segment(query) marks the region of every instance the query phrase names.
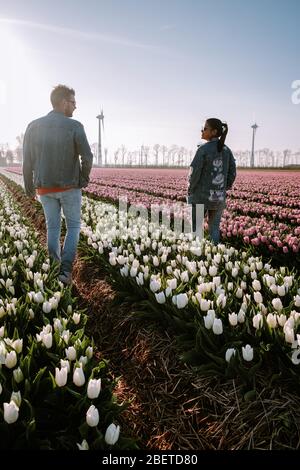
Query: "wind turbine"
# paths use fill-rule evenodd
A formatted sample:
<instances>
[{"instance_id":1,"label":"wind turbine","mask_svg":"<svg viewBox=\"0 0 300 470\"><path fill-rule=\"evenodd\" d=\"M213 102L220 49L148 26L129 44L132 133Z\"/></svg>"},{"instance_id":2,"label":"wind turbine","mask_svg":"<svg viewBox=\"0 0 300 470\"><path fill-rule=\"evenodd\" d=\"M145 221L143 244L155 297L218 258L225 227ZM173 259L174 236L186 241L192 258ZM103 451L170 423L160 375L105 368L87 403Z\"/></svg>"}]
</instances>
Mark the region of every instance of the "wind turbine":
<instances>
[{"instance_id":1,"label":"wind turbine","mask_svg":"<svg viewBox=\"0 0 300 470\"><path fill-rule=\"evenodd\" d=\"M103 109L101 109L101 113L97 116L95 117L97 118L99 122L98 133L98 165L101 166L102 166L102 149L101 130L101 126L102 124L102 129L104 134L104 118Z\"/></svg>"},{"instance_id":2,"label":"wind turbine","mask_svg":"<svg viewBox=\"0 0 300 470\"><path fill-rule=\"evenodd\" d=\"M250 167L253 168L254 166L254 143L255 135L256 131L259 126L255 123L250 127L253 129L252 140L252 149L251 154Z\"/></svg>"}]
</instances>

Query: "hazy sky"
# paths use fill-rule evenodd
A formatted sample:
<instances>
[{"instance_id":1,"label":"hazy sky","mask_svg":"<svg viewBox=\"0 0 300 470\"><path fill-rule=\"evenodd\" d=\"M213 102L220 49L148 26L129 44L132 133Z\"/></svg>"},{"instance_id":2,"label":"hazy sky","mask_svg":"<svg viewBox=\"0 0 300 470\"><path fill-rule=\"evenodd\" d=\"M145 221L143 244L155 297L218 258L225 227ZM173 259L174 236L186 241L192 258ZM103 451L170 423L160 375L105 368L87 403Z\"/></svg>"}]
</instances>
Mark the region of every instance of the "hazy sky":
<instances>
[{"instance_id":1,"label":"hazy sky","mask_svg":"<svg viewBox=\"0 0 300 470\"><path fill-rule=\"evenodd\" d=\"M255 119L259 126L256 139L256 148L268 147L274 149L300 149L299 127L300 106L292 103L292 82L300 78L300 34L299 30L300 0L80 0L0 0L0 143L8 142L15 146L15 137L26 129L28 122L51 111L49 97L52 87L59 83L66 84L76 89L77 109L73 116L84 124L90 144L97 141L98 122L95 117L103 106L105 118L105 144L110 151L124 143L129 150L137 149L140 145L175 144L194 149L199 142L201 126L206 117L217 117L227 121L229 126L228 143L233 149L251 149L251 125Z\"/></svg>"}]
</instances>

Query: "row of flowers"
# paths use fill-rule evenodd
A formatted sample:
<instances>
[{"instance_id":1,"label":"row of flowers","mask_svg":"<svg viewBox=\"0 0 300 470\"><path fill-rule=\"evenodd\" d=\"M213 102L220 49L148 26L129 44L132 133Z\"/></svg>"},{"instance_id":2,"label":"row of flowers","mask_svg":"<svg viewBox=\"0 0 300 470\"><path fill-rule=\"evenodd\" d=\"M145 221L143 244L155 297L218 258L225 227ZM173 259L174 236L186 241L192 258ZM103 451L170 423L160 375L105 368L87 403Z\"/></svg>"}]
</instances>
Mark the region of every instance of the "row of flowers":
<instances>
[{"instance_id":1,"label":"row of flowers","mask_svg":"<svg viewBox=\"0 0 300 470\"><path fill-rule=\"evenodd\" d=\"M0 373L0 448L89 449L104 449L114 445L118 448L128 448L135 446L134 442L120 435L120 427L115 422L124 407L117 404L113 392L115 382L110 373L105 359L97 360L94 354L94 342L85 335L86 314L78 309L69 289L57 280L58 266L50 262L37 240L34 232L27 226L18 209L8 192L0 183Z\"/></svg>"},{"instance_id":2,"label":"row of flowers","mask_svg":"<svg viewBox=\"0 0 300 470\"><path fill-rule=\"evenodd\" d=\"M198 364L207 361L212 361L224 373L233 367L241 373L245 363L250 362L260 365L269 357L276 363L277 353L288 369L299 365L300 341L299 329L300 321L300 300L299 279L285 267L277 269L246 252L222 245L214 246L204 240L200 241L182 233L178 238L172 231L161 227L160 234L157 227L146 227L144 218L135 218L132 224L110 210L108 206L85 198L83 205L83 224L82 231L93 258L97 254L110 271L120 289L129 291L133 299L139 300L139 309L163 321L168 320L188 339L187 344L193 339L193 347L188 353Z\"/></svg>"},{"instance_id":3,"label":"row of flowers","mask_svg":"<svg viewBox=\"0 0 300 470\"><path fill-rule=\"evenodd\" d=\"M299 188L296 188L293 173L283 177L282 181L277 184L275 190L271 177L261 176L258 172L256 176L258 179L257 188L251 175L246 178L243 174L239 175L233 191L229 191L228 206L224 213L221 224L221 232L223 240L228 241L236 246L250 246L256 249L256 255L280 254L282 255L299 253L300 247L300 231L299 227L300 215L299 209L290 209L288 203L285 208L267 204L246 202L238 196L249 195L249 201L253 201L260 193L256 191L266 189L266 182L271 195L278 192L278 186L287 193L295 194L290 198L299 200ZM116 202L121 197L126 199L129 205L142 205L149 208L151 204L156 204L163 208L170 209L175 213L184 210L184 205L175 198L184 199L183 195L186 190L186 179L185 182L185 189L176 190L180 177L175 180L172 195L166 186L168 181L168 172L160 176L152 176L153 181L147 180L144 173L136 170L137 174L122 174L109 172L107 177L104 169L100 175L99 169L94 169L92 175L92 181L86 191L89 195ZM242 191L241 187L247 186L254 191ZM14 169L14 176L18 178L17 173L21 169ZM153 194L141 192L145 188ZM98 179L102 184L92 183ZM141 181L136 179L139 173ZM140 191L135 191L131 188L138 188ZM156 185L158 190L153 189ZM207 222L204 228L207 229Z\"/></svg>"}]
</instances>

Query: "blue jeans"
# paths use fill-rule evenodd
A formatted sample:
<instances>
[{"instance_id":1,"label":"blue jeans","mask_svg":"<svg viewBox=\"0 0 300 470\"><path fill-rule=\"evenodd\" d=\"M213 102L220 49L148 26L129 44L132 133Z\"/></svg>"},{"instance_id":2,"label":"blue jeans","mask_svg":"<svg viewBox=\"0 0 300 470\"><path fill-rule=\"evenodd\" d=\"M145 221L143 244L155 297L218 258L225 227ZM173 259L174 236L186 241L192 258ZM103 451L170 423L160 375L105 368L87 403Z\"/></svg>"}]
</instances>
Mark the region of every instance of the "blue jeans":
<instances>
[{"instance_id":1,"label":"blue jeans","mask_svg":"<svg viewBox=\"0 0 300 470\"><path fill-rule=\"evenodd\" d=\"M208 215L208 221L209 233L210 237L215 245L219 244L220 238L220 223L224 209L224 207L219 207L221 208L213 209L209 209L205 208L204 213ZM192 206L192 216L193 230L195 233L196 227L196 206L194 203Z\"/></svg>"},{"instance_id":2,"label":"blue jeans","mask_svg":"<svg viewBox=\"0 0 300 470\"><path fill-rule=\"evenodd\" d=\"M46 220L47 230L47 242L49 255L55 260L61 263L61 272L71 272L74 259L75 259L80 232L81 222L81 189L76 188L60 192L50 193L40 196L40 200L42 204ZM62 251L60 243L61 227L61 208L65 218L67 231Z\"/></svg>"}]
</instances>

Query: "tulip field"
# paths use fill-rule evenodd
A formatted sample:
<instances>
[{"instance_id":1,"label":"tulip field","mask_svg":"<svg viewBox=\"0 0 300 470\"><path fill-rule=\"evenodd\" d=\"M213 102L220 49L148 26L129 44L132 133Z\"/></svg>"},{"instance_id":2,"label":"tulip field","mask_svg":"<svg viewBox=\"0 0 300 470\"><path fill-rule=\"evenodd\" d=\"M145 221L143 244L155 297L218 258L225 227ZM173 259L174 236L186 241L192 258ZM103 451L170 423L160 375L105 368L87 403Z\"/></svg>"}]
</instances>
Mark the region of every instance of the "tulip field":
<instances>
[{"instance_id":1,"label":"tulip field","mask_svg":"<svg viewBox=\"0 0 300 470\"><path fill-rule=\"evenodd\" d=\"M0 437L0 448L79 449L255 449L295 449L300 447L300 284L299 280L300 242L300 171L239 170L234 186L228 193L227 206L221 221L221 243L217 246L190 233L179 233L162 222L120 208L120 201L150 210L154 206L185 213L188 169L93 169L88 187L84 190L81 233L78 259L74 272L74 286L66 289L57 279L57 266L48 258L45 243L45 228L38 221L44 219L40 203L29 200L24 194L21 167L1 169L0 180Z\"/></svg>"}]
</instances>

